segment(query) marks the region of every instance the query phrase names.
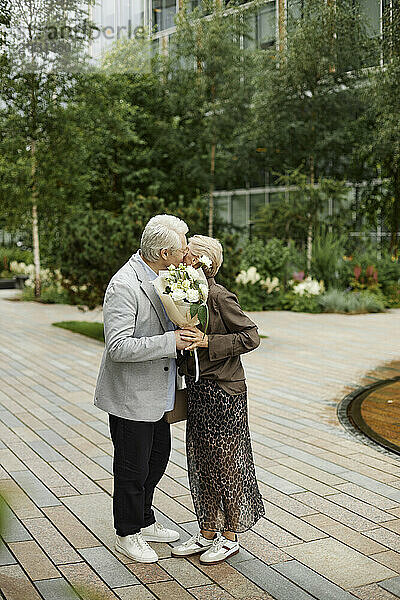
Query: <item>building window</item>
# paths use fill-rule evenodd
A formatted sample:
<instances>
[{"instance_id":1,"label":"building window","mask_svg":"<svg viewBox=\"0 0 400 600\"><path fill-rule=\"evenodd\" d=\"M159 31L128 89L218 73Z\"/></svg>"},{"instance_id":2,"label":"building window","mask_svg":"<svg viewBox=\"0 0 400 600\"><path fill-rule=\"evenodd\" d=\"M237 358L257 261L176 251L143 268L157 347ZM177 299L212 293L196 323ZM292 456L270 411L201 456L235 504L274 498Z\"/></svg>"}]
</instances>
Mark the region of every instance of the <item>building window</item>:
<instances>
[{"instance_id":1,"label":"building window","mask_svg":"<svg viewBox=\"0 0 400 600\"><path fill-rule=\"evenodd\" d=\"M244 43L244 48L252 48L256 47L264 49L274 45L276 40L276 5L275 1L272 1L260 8L256 14L250 14L247 18L248 30L245 36Z\"/></svg>"},{"instance_id":2,"label":"building window","mask_svg":"<svg viewBox=\"0 0 400 600\"><path fill-rule=\"evenodd\" d=\"M152 4L153 12L153 25L156 29L156 31L161 31L169 28L174 26L174 22L176 11L176 0L153 0Z\"/></svg>"}]
</instances>

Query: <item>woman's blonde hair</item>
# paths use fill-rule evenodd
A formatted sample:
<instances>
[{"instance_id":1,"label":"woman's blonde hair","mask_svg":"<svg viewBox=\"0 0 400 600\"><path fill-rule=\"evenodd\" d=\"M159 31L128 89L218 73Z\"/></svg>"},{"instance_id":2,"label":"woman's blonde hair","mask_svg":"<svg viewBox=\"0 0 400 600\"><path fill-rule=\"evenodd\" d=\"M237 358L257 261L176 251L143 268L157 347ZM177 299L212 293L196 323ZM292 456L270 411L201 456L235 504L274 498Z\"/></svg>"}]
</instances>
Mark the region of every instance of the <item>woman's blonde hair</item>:
<instances>
[{"instance_id":1,"label":"woman's blonde hair","mask_svg":"<svg viewBox=\"0 0 400 600\"><path fill-rule=\"evenodd\" d=\"M203 271L207 277L214 277L217 273L223 261L223 249L221 243L216 239L211 237L200 235L195 235L189 239L190 249L193 255L200 257L204 255L212 261L211 267L202 266Z\"/></svg>"}]
</instances>

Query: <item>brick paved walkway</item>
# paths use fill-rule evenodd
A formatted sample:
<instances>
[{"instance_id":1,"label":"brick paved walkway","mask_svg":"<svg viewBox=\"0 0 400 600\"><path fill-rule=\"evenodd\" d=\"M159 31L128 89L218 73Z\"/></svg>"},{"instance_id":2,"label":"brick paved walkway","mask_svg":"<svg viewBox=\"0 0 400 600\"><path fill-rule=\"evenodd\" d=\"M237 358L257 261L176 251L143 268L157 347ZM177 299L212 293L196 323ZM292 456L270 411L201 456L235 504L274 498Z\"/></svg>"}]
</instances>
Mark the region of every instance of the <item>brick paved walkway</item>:
<instances>
[{"instance_id":1,"label":"brick paved walkway","mask_svg":"<svg viewBox=\"0 0 400 600\"><path fill-rule=\"evenodd\" d=\"M250 421L259 480L267 516L241 538L243 550L225 564L203 568L196 559L174 559L167 544L154 544L162 559L155 565L141 565L114 555L111 515L111 450L106 415L92 405L92 393L103 345L97 342L50 326L53 321L88 317L71 307L25 304L6 301L0 297L0 425L1 491L4 498L4 544L0 553L1 588L7 600L63 600L71 597L68 586L85 584L84 599L97 598L131 600L239 599L316 600L392 600L400 597L400 458L383 454L357 441L338 424L335 404L372 369L400 357L400 311L375 316L310 315L274 312L255 315L262 332L269 335L260 348L245 359L250 391ZM154 498L160 520L180 529L183 539L197 528L188 487L184 447L184 426L175 426L172 459Z\"/></svg>"}]
</instances>

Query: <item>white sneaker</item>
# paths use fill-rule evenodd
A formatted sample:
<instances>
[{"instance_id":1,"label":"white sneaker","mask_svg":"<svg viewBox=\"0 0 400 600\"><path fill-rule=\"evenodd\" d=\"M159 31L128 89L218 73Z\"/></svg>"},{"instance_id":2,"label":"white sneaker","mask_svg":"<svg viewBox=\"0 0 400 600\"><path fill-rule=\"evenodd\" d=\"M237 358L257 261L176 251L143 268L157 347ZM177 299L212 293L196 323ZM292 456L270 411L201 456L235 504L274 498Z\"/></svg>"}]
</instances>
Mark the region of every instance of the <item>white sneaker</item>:
<instances>
[{"instance_id":1,"label":"white sneaker","mask_svg":"<svg viewBox=\"0 0 400 600\"><path fill-rule=\"evenodd\" d=\"M115 549L126 556L142 563L150 563L157 562L158 556L156 553L143 538L140 532L139 533L126 536L116 536Z\"/></svg>"},{"instance_id":2,"label":"white sneaker","mask_svg":"<svg viewBox=\"0 0 400 600\"><path fill-rule=\"evenodd\" d=\"M180 538L180 534L176 531L165 527L159 522L155 522L155 523L145 528L140 529L144 540L148 541L157 542L172 542L176 541Z\"/></svg>"},{"instance_id":3,"label":"white sneaker","mask_svg":"<svg viewBox=\"0 0 400 600\"><path fill-rule=\"evenodd\" d=\"M176 557L189 556L198 554L211 547L213 543L212 539L210 540L202 536L203 535L199 532L195 535L194 535L180 545L173 548L172 547L171 554Z\"/></svg>"},{"instance_id":4,"label":"white sneaker","mask_svg":"<svg viewBox=\"0 0 400 600\"><path fill-rule=\"evenodd\" d=\"M200 557L200 563L205 564L215 564L220 562L238 553L239 551L239 545L238 541L232 541L221 535L213 540L212 546L205 552Z\"/></svg>"}]
</instances>

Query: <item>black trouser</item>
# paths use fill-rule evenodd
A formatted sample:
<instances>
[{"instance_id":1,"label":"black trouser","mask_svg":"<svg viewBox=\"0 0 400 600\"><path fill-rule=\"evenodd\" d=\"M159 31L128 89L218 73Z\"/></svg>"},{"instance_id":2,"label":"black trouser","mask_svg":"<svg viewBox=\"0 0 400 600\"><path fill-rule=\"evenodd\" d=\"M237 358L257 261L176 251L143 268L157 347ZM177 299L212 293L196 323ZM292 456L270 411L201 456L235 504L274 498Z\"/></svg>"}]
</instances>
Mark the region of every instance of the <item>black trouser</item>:
<instances>
[{"instance_id":1,"label":"black trouser","mask_svg":"<svg viewBox=\"0 0 400 600\"><path fill-rule=\"evenodd\" d=\"M139 532L141 528L149 526L155 522L155 518L152 505L154 490L165 471L169 458L171 446L170 425L162 419L156 422L144 422L125 419L109 414L110 431L114 447L113 471L114 475L114 488L113 505L114 525L117 535L125 536Z\"/></svg>"}]
</instances>

